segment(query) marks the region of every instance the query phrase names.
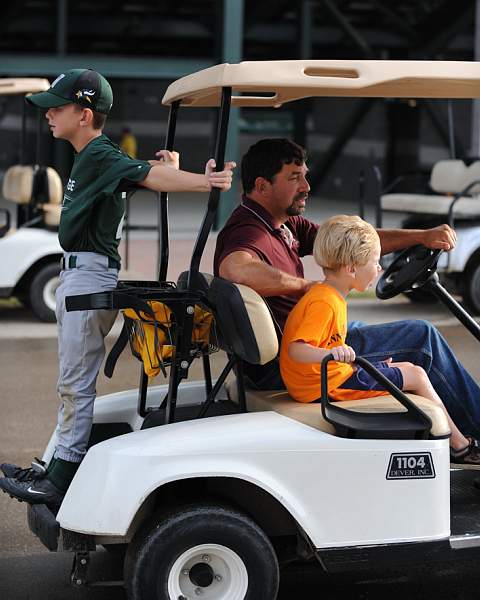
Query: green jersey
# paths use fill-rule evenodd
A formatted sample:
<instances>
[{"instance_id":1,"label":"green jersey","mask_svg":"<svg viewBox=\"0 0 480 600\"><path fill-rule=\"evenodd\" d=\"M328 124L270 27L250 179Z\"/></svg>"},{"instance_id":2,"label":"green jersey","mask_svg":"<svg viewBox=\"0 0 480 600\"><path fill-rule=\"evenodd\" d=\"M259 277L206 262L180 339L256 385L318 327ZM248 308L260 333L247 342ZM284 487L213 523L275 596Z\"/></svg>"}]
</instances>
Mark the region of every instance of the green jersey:
<instances>
[{"instance_id":1,"label":"green jersey","mask_svg":"<svg viewBox=\"0 0 480 600\"><path fill-rule=\"evenodd\" d=\"M132 159L103 134L93 140L76 155L64 195L59 230L59 241L64 250L70 252L94 252L110 257L119 262L118 246L121 238L127 192L146 177L152 165L145 161Z\"/></svg>"}]
</instances>

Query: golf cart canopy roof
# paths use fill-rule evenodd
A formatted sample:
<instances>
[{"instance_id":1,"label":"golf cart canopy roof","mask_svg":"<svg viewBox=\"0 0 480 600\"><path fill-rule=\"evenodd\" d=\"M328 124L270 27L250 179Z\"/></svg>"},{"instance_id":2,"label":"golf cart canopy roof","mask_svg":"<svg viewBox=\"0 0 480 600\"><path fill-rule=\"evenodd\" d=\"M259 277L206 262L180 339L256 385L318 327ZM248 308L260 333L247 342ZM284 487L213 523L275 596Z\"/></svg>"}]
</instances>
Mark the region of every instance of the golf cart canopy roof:
<instances>
[{"instance_id":1,"label":"golf cart canopy roof","mask_svg":"<svg viewBox=\"0 0 480 600\"><path fill-rule=\"evenodd\" d=\"M0 81L0 95L8 95L35 93L45 91L51 86L48 80L43 78L2 78Z\"/></svg>"},{"instance_id":2,"label":"golf cart canopy roof","mask_svg":"<svg viewBox=\"0 0 480 600\"><path fill-rule=\"evenodd\" d=\"M176 101L185 106L208 107L219 106L221 101L221 88L232 87L232 105L240 107L278 107L287 102L304 98L320 96L353 97L462 98L480 98L480 62L440 61L341 60L286 60L274 61L243 62L236 64L221 64L186 76L172 83L164 95L163 104L169 105Z\"/></svg>"}]
</instances>

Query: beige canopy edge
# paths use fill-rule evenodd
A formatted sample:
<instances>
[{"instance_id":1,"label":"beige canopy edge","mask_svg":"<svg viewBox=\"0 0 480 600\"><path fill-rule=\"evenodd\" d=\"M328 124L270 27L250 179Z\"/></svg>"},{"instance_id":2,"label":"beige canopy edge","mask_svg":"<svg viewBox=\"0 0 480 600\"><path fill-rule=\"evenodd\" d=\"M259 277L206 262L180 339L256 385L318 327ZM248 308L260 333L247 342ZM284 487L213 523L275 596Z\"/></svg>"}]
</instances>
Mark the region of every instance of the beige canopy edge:
<instances>
[{"instance_id":1,"label":"beige canopy edge","mask_svg":"<svg viewBox=\"0 0 480 600\"><path fill-rule=\"evenodd\" d=\"M232 87L232 105L237 106L275 107L300 98L320 96L358 97L455 98L480 98L480 62L452 61L329 60L288 60L284 61L248 61L235 64L226 63L205 69L184 77L172 83L167 89L162 104L169 105L179 99L184 106L213 107L220 104L222 87Z\"/></svg>"},{"instance_id":2,"label":"beige canopy edge","mask_svg":"<svg viewBox=\"0 0 480 600\"><path fill-rule=\"evenodd\" d=\"M24 94L41 92L47 90L50 86L49 80L42 78L0 78L0 95L7 95Z\"/></svg>"}]
</instances>

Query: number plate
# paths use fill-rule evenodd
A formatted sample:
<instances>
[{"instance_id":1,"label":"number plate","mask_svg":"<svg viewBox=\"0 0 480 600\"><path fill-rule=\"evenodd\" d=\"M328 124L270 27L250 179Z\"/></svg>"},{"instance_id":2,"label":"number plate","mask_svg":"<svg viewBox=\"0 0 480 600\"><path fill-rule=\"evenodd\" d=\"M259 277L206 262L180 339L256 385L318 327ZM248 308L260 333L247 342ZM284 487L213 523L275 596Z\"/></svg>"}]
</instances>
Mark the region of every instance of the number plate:
<instances>
[{"instance_id":1,"label":"number plate","mask_svg":"<svg viewBox=\"0 0 480 600\"><path fill-rule=\"evenodd\" d=\"M428 451L423 453L395 453L391 455L386 478L390 480L395 479L410 479L435 478L435 471L431 455Z\"/></svg>"}]
</instances>

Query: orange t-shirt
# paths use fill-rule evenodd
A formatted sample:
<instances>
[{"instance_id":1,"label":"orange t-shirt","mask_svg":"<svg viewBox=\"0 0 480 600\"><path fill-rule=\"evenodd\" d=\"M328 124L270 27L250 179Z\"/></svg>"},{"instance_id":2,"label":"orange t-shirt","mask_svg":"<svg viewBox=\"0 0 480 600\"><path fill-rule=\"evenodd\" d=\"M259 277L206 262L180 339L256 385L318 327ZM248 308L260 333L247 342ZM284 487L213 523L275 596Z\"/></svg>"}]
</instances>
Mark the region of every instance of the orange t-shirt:
<instances>
[{"instance_id":1,"label":"orange t-shirt","mask_svg":"<svg viewBox=\"0 0 480 600\"><path fill-rule=\"evenodd\" d=\"M326 349L345 344L347 329L347 307L345 299L336 289L327 284L317 283L297 303L288 316L282 340L280 355L280 364L281 374L290 395L296 400L302 402L313 402L321 397L320 363L301 363L293 360L288 353L289 343L302 341L316 347ZM352 364L332 361L328 365L328 386L329 396L335 400L350 400L382 395L388 392L381 391L338 389L353 373Z\"/></svg>"}]
</instances>

